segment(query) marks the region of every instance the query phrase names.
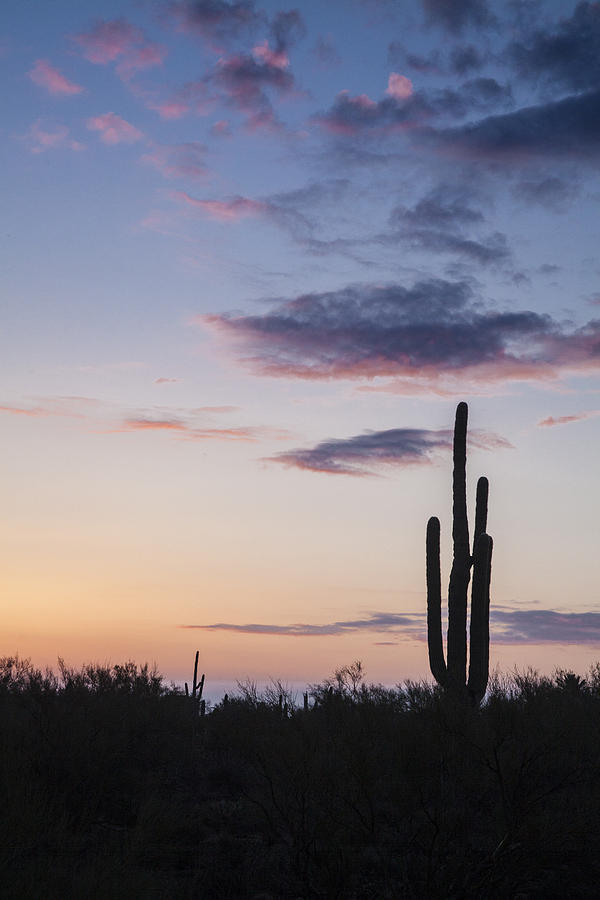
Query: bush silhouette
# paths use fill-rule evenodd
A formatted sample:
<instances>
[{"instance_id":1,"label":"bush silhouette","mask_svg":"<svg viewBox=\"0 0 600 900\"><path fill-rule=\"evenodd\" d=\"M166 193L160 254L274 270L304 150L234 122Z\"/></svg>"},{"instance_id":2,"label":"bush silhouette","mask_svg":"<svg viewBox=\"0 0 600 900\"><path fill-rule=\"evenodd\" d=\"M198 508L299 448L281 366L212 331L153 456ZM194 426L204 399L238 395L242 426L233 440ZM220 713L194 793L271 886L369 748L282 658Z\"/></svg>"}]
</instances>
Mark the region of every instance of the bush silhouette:
<instances>
[{"instance_id":1,"label":"bush silhouette","mask_svg":"<svg viewBox=\"0 0 600 900\"><path fill-rule=\"evenodd\" d=\"M600 679L596 665L576 689L570 672L544 677L531 670L491 677L485 701L478 710L455 703L438 685L410 681L392 688L367 683L356 662L337 670L328 680L311 686L308 708L277 681L262 693L248 683L203 717L190 714L190 699L144 665L96 666L40 672L28 660L0 659L1 764L2 807L0 851L2 898L34 898L71 898L330 898L595 896L600 864Z\"/></svg>"}]
</instances>

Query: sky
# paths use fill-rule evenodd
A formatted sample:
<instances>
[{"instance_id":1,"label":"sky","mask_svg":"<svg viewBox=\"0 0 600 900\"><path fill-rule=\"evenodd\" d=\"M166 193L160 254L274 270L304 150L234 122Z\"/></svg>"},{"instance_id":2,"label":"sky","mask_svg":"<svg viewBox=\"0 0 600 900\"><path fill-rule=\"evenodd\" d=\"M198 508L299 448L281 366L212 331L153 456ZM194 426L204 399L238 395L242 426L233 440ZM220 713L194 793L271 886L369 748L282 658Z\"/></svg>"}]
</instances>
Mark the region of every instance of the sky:
<instances>
[{"instance_id":1,"label":"sky","mask_svg":"<svg viewBox=\"0 0 600 900\"><path fill-rule=\"evenodd\" d=\"M196 648L210 695L242 680L316 683L341 666L361 658L368 680L389 684L428 676L425 613L425 527L431 514L441 518L443 586L451 566L452 429L457 402L469 403L468 493L472 519L477 476L490 478L488 530L494 538L491 667L585 670L600 657L599 557L600 333L599 205L600 201L600 3L523 0L305 0L294 6L256 0L4 1L0 15L0 62L3 72L0 405L3 456L0 554L3 619L1 655L29 656L38 665L149 660L176 683L190 678Z\"/></svg>"}]
</instances>

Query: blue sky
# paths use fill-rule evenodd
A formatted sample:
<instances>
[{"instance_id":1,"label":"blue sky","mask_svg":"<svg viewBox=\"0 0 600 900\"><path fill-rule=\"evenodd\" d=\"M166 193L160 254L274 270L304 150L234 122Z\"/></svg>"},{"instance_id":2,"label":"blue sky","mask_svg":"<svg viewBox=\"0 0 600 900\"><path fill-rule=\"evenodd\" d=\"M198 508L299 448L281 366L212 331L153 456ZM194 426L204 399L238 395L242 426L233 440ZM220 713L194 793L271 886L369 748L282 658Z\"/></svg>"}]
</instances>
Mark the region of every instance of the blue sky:
<instances>
[{"instance_id":1,"label":"blue sky","mask_svg":"<svg viewBox=\"0 0 600 900\"><path fill-rule=\"evenodd\" d=\"M0 44L6 99L3 127L4 210L1 421L4 447L7 646L37 659L150 658L177 679L198 642L215 679L282 677L310 681L359 656L372 678L388 681L428 673L423 639L425 522L432 513L441 517L446 578L450 559L450 431L459 399L470 405L469 489L483 471L491 478L489 527L494 539L492 662L581 667L596 658L599 634L597 554L600 296L597 238L600 143L600 4L592 3L372 0L298 4L213 1L58 3L7 2Z\"/></svg>"}]
</instances>

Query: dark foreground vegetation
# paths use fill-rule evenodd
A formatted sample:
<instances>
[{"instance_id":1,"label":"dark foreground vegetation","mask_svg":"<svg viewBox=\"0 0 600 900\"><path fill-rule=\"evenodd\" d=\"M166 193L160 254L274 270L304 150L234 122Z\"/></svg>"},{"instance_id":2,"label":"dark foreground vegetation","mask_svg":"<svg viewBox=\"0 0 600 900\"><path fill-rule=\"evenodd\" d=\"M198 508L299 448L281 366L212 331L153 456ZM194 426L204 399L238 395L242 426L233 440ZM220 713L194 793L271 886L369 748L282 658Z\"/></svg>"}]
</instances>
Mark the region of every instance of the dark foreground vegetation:
<instances>
[{"instance_id":1,"label":"dark foreground vegetation","mask_svg":"<svg viewBox=\"0 0 600 900\"><path fill-rule=\"evenodd\" d=\"M0 660L1 781L0 894L2 898L111 898L256 898L334 898L597 897L600 874L600 666L584 680L564 671L549 679L531 673L493 680L480 711L444 698L438 687L408 683L394 689L363 685L357 664L340 670L332 680L312 687L307 710L277 684L260 696L251 684L241 685L238 694L198 717L196 702L164 684L158 674L132 664L42 673L23 660Z\"/></svg>"}]
</instances>

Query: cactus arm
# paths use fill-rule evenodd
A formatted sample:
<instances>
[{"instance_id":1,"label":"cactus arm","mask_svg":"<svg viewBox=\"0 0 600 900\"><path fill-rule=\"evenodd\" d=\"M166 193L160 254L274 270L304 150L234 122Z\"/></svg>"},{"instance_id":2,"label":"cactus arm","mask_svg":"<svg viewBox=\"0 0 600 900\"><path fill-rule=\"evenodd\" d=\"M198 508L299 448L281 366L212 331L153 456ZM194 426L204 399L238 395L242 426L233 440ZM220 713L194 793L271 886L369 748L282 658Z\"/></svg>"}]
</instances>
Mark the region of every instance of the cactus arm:
<instances>
[{"instance_id":1,"label":"cactus arm","mask_svg":"<svg viewBox=\"0 0 600 900\"><path fill-rule=\"evenodd\" d=\"M447 684L447 670L444 657L441 621L441 581L440 558L440 523L438 517L431 517L427 523L426 544L426 572L427 594L427 627L429 660L432 673L437 682L443 687Z\"/></svg>"},{"instance_id":2,"label":"cactus arm","mask_svg":"<svg viewBox=\"0 0 600 900\"><path fill-rule=\"evenodd\" d=\"M197 686L198 688L198 692L197 699L199 700L202 698L203 690L205 679L205 674L203 673L201 677L200 681Z\"/></svg>"},{"instance_id":3,"label":"cactus arm","mask_svg":"<svg viewBox=\"0 0 600 900\"><path fill-rule=\"evenodd\" d=\"M195 656L195 661L193 678L192 685L192 695L195 699L197 688L197 676L199 656L199 652L197 649Z\"/></svg>"},{"instance_id":4,"label":"cactus arm","mask_svg":"<svg viewBox=\"0 0 600 900\"><path fill-rule=\"evenodd\" d=\"M466 496L466 443L468 408L466 403L462 402L457 405L453 447L453 562L450 576L448 596L448 636L447 640L448 674L451 682L457 686L464 685L466 676L467 638L466 630L467 614L467 595L470 576L471 561Z\"/></svg>"},{"instance_id":5,"label":"cactus arm","mask_svg":"<svg viewBox=\"0 0 600 900\"><path fill-rule=\"evenodd\" d=\"M486 691L489 673L489 620L491 565L493 544L492 538L484 533L479 536L475 547L471 607L469 675L467 685L468 693L475 706L479 705Z\"/></svg>"},{"instance_id":6,"label":"cactus arm","mask_svg":"<svg viewBox=\"0 0 600 900\"><path fill-rule=\"evenodd\" d=\"M487 522L488 503L489 483L487 477L483 476L478 479L477 485L476 498L475 525L473 540L473 560L474 558L476 545L480 535L486 532Z\"/></svg>"}]
</instances>

